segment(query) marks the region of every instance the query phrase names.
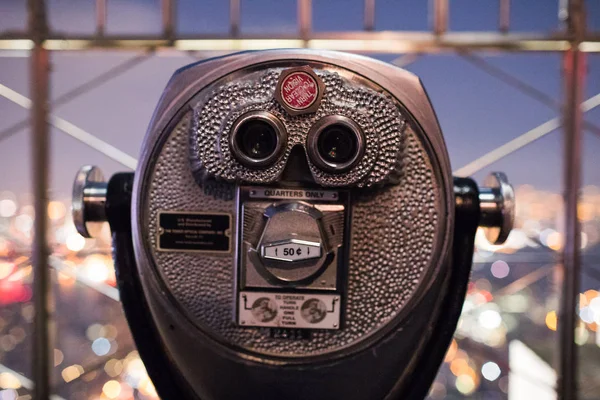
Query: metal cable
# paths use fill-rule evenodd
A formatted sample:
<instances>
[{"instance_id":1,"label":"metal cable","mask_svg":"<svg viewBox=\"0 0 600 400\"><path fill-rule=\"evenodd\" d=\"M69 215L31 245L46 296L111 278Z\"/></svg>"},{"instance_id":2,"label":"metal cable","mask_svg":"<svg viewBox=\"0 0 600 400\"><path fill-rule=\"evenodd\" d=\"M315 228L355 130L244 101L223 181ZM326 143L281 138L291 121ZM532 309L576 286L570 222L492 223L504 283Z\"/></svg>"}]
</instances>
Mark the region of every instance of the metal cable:
<instances>
[{"instance_id":1,"label":"metal cable","mask_svg":"<svg viewBox=\"0 0 600 400\"><path fill-rule=\"evenodd\" d=\"M556 111L560 111L561 107L560 102L526 82L507 72L491 64L484 59L469 52L462 52L457 54L471 64L491 76L496 78L507 85L517 89L522 93ZM584 121L584 128L600 137L600 127L589 121Z\"/></svg>"},{"instance_id":2,"label":"metal cable","mask_svg":"<svg viewBox=\"0 0 600 400\"><path fill-rule=\"evenodd\" d=\"M401 68L405 68L419 59L422 55L422 54L409 53L398 57L391 61L391 64Z\"/></svg>"},{"instance_id":3,"label":"metal cable","mask_svg":"<svg viewBox=\"0 0 600 400\"><path fill-rule=\"evenodd\" d=\"M2 364L0 364L0 373L7 373L12 375L18 380L22 387L30 391L34 390L34 384L32 380ZM65 400L63 397L56 395L50 395L50 400Z\"/></svg>"},{"instance_id":4,"label":"metal cable","mask_svg":"<svg viewBox=\"0 0 600 400\"><path fill-rule=\"evenodd\" d=\"M81 272L75 268L70 267L66 265L58 258L54 256L50 256L50 266L56 270L74 279L78 282L98 292L115 301L119 301L119 292L117 288L102 282L96 282L90 279Z\"/></svg>"},{"instance_id":5,"label":"metal cable","mask_svg":"<svg viewBox=\"0 0 600 400\"><path fill-rule=\"evenodd\" d=\"M469 176L499 160L520 149L538 139L548 134L561 126L561 117L555 117L502 145L464 166L453 172L456 176ZM581 103L582 112L586 112L600 106L600 93L592 97Z\"/></svg>"},{"instance_id":6,"label":"metal cable","mask_svg":"<svg viewBox=\"0 0 600 400\"><path fill-rule=\"evenodd\" d=\"M131 169L135 169L137 165L137 159L133 157L82 129L68 121L52 114L48 114L48 123L58 129L112 159ZM26 109L31 108L31 100L27 97L13 90L0 83L0 96L4 97Z\"/></svg>"},{"instance_id":7,"label":"metal cable","mask_svg":"<svg viewBox=\"0 0 600 400\"><path fill-rule=\"evenodd\" d=\"M150 58L152 53L145 53L129 59L122 63L115 66L95 77L89 80L58 97L51 105L53 109L57 108L92 90L121 75ZM24 119L7 128L0 133L0 142L8 138L29 126L29 119Z\"/></svg>"}]
</instances>

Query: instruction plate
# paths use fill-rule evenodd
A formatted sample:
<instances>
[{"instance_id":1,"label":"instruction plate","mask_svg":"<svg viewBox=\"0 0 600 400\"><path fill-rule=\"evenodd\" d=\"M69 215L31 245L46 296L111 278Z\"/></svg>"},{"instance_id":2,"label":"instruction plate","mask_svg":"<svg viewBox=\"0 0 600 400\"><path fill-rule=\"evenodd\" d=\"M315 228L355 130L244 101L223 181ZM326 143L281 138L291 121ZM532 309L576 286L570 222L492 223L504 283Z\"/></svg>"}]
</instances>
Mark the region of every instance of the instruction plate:
<instances>
[{"instance_id":1,"label":"instruction plate","mask_svg":"<svg viewBox=\"0 0 600 400\"><path fill-rule=\"evenodd\" d=\"M247 292L239 292L238 323L242 326L276 327L287 328L322 329L339 329L340 323L340 295L322 294L258 292Z\"/></svg>"}]
</instances>

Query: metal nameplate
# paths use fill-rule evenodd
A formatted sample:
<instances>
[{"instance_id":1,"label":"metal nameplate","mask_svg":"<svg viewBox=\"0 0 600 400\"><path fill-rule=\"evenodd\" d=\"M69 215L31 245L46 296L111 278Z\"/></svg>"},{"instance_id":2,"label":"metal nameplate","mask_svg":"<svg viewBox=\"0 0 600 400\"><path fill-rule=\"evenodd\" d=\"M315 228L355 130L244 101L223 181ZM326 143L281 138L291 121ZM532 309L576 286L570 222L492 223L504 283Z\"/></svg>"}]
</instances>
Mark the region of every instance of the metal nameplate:
<instances>
[{"instance_id":1,"label":"metal nameplate","mask_svg":"<svg viewBox=\"0 0 600 400\"><path fill-rule=\"evenodd\" d=\"M334 294L277 293L269 292L239 292L239 306L238 323L242 326L315 329L339 329L340 323L340 295Z\"/></svg>"},{"instance_id":2,"label":"metal nameplate","mask_svg":"<svg viewBox=\"0 0 600 400\"><path fill-rule=\"evenodd\" d=\"M254 187L249 189L249 198L261 198L284 199L307 200L338 201L339 199L339 194L337 191L304 189L291 189Z\"/></svg>"},{"instance_id":3,"label":"metal nameplate","mask_svg":"<svg viewBox=\"0 0 600 400\"><path fill-rule=\"evenodd\" d=\"M212 213L176 211L158 211L158 220L157 245L159 251L203 252L220 253L229 253L231 250L231 233L232 219L231 214L223 213Z\"/></svg>"}]
</instances>

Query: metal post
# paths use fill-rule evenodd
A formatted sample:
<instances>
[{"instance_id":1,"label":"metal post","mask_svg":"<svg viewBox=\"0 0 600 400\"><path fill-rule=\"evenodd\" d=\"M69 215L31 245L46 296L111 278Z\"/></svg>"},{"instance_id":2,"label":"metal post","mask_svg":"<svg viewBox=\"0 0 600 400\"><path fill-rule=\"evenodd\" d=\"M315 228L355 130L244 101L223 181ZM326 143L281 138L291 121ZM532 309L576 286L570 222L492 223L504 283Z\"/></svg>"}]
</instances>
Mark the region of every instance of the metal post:
<instances>
[{"instance_id":1,"label":"metal post","mask_svg":"<svg viewBox=\"0 0 600 400\"><path fill-rule=\"evenodd\" d=\"M175 15L174 4L174 0L162 0L162 8L161 12L162 16L163 32L164 37L168 39L173 39L174 35Z\"/></svg>"},{"instance_id":2,"label":"metal post","mask_svg":"<svg viewBox=\"0 0 600 400\"><path fill-rule=\"evenodd\" d=\"M240 0L230 0L230 37L238 37L240 32L240 21L241 9Z\"/></svg>"},{"instance_id":3,"label":"metal post","mask_svg":"<svg viewBox=\"0 0 600 400\"><path fill-rule=\"evenodd\" d=\"M568 6L567 29L572 38L570 49L565 52L563 72L565 98L563 119L564 129L564 212L565 224L564 245L562 255L562 262L563 273L558 333L560 342L559 354L557 396L559 400L576 400L578 396L578 354L575 339L575 330L577 323L577 312L579 295L580 263L580 225L577 214L577 210L581 180L581 165L583 132L582 127L583 113L580 106L584 90L586 70L586 55L578 49L585 32L585 13L583 7L583 0L570 0Z\"/></svg>"},{"instance_id":4,"label":"metal post","mask_svg":"<svg viewBox=\"0 0 600 400\"><path fill-rule=\"evenodd\" d=\"M510 25L510 0L500 0L499 15L499 28L500 32L504 33L508 33Z\"/></svg>"},{"instance_id":5,"label":"metal post","mask_svg":"<svg viewBox=\"0 0 600 400\"><path fill-rule=\"evenodd\" d=\"M364 0L364 29L367 31L373 31L375 26L375 6L376 0Z\"/></svg>"},{"instance_id":6,"label":"metal post","mask_svg":"<svg viewBox=\"0 0 600 400\"><path fill-rule=\"evenodd\" d=\"M105 32L106 26L106 17L107 13L106 2L108 0L96 0L96 34L99 36L103 36Z\"/></svg>"},{"instance_id":7,"label":"metal post","mask_svg":"<svg viewBox=\"0 0 600 400\"><path fill-rule=\"evenodd\" d=\"M298 25L300 36L303 40L307 41L309 39L312 29L312 4L311 0L298 0Z\"/></svg>"},{"instance_id":8,"label":"metal post","mask_svg":"<svg viewBox=\"0 0 600 400\"><path fill-rule=\"evenodd\" d=\"M28 5L30 34L34 44L31 54L30 63L31 84L30 89L32 103L30 116L31 120L31 135L34 203L35 216L32 254L34 274L33 279L33 290L35 315L33 323L33 362L34 400L48 400L50 395L49 319L49 312L50 280L48 258L49 254L46 234L47 230L47 206L49 154L48 106L49 92L49 64L48 51L44 49L43 44L48 32L47 27L44 0L29 0Z\"/></svg>"},{"instance_id":9,"label":"metal post","mask_svg":"<svg viewBox=\"0 0 600 400\"><path fill-rule=\"evenodd\" d=\"M432 25L433 32L438 36L443 34L447 31L448 27L448 18L449 8L448 0L431 0L430 5L430 17Z\"/></svg>"}]
</instances>

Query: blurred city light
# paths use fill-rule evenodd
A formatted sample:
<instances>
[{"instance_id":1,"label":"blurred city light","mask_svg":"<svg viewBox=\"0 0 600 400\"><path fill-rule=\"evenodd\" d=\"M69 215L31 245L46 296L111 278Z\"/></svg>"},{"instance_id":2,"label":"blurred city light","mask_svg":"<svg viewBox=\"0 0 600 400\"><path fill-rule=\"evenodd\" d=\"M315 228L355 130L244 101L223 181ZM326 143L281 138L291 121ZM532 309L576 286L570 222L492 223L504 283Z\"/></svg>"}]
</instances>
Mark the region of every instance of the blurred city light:
<instances>
[{"instance_id":1,"label":"blurred city light","mask_svg":"<svg viewBox=\"0 0 600 400\"><path fill-rule=\"evenodd\" d=\"M85 240L80 234L76 233L72 233L67 237L66 242L66 246L70 251L77 252L81 250L85 247Z\"/></svg>"},{"instance_id":2,"label":"blurred city light","mask_svg":"<svg viewBox=\"0 0 600 400\"><path fill-rule=\"evenodd\" d=\"M116 399L119 395L121 392L121 385L118 381L114 380L110 380L104 384L102 391L109 399Z\"/></svg>"},{"instance_id":3,"label":"blurred city light","mask_svg":"<svg viewBox=\"0 0 600 400\"><path fill-rule=\"evenodd\" d=\"M505 278L509 275L510 269L509 265L506 262L502 260L496 260L498 261L493 262L490 268L493 276L499 279Z\"/></svg>"},{"instance_id":4,"label":"blurred city light","mask_svg":"<svg viewBox=\"0 0 600 400\"><path fill-rule=\"evenodd\" d=\"M52 220L60 220L60 219L65 217L66 211L66 209L65 204L59 201L50 201L48 205L48 217Z\"/></svg>"},{"instance_id":5,"label":"blurred city light","mask_svg":"<svg viewBox=\"0 0 600 400\"><path fill-rule=\"evenodd\" d=\"M4 200L0 200L0 217L9 218L13 216L16 212L17 210L17 206L15 202L13 200L9 199L2 199Z\"/></svg>"},{"instance_id":6,"label":"blurred city light","mask_svg":"<svg viewBox=\"0 0 600 400\"><path fill-rule=\"evenodd\" d=\"M110 352L111 348L111 344L109 340L105 338L98 338L93 341L92 345L92 349L96 355L100 356L104 356L108 354Z\"/></svg>"},{"instance_id":7,"label":"blurred city light","mask_svg":"<svg viewBox=\"0 0 600 400\"><path fill-rule=\"evenodd\" d=\"M491 362L487 362L481 367L481 372L484 378L490 381L494 381L500 377L501 371L499 367L496 363L489 361Z\"/></svg>"}]
</instances>

